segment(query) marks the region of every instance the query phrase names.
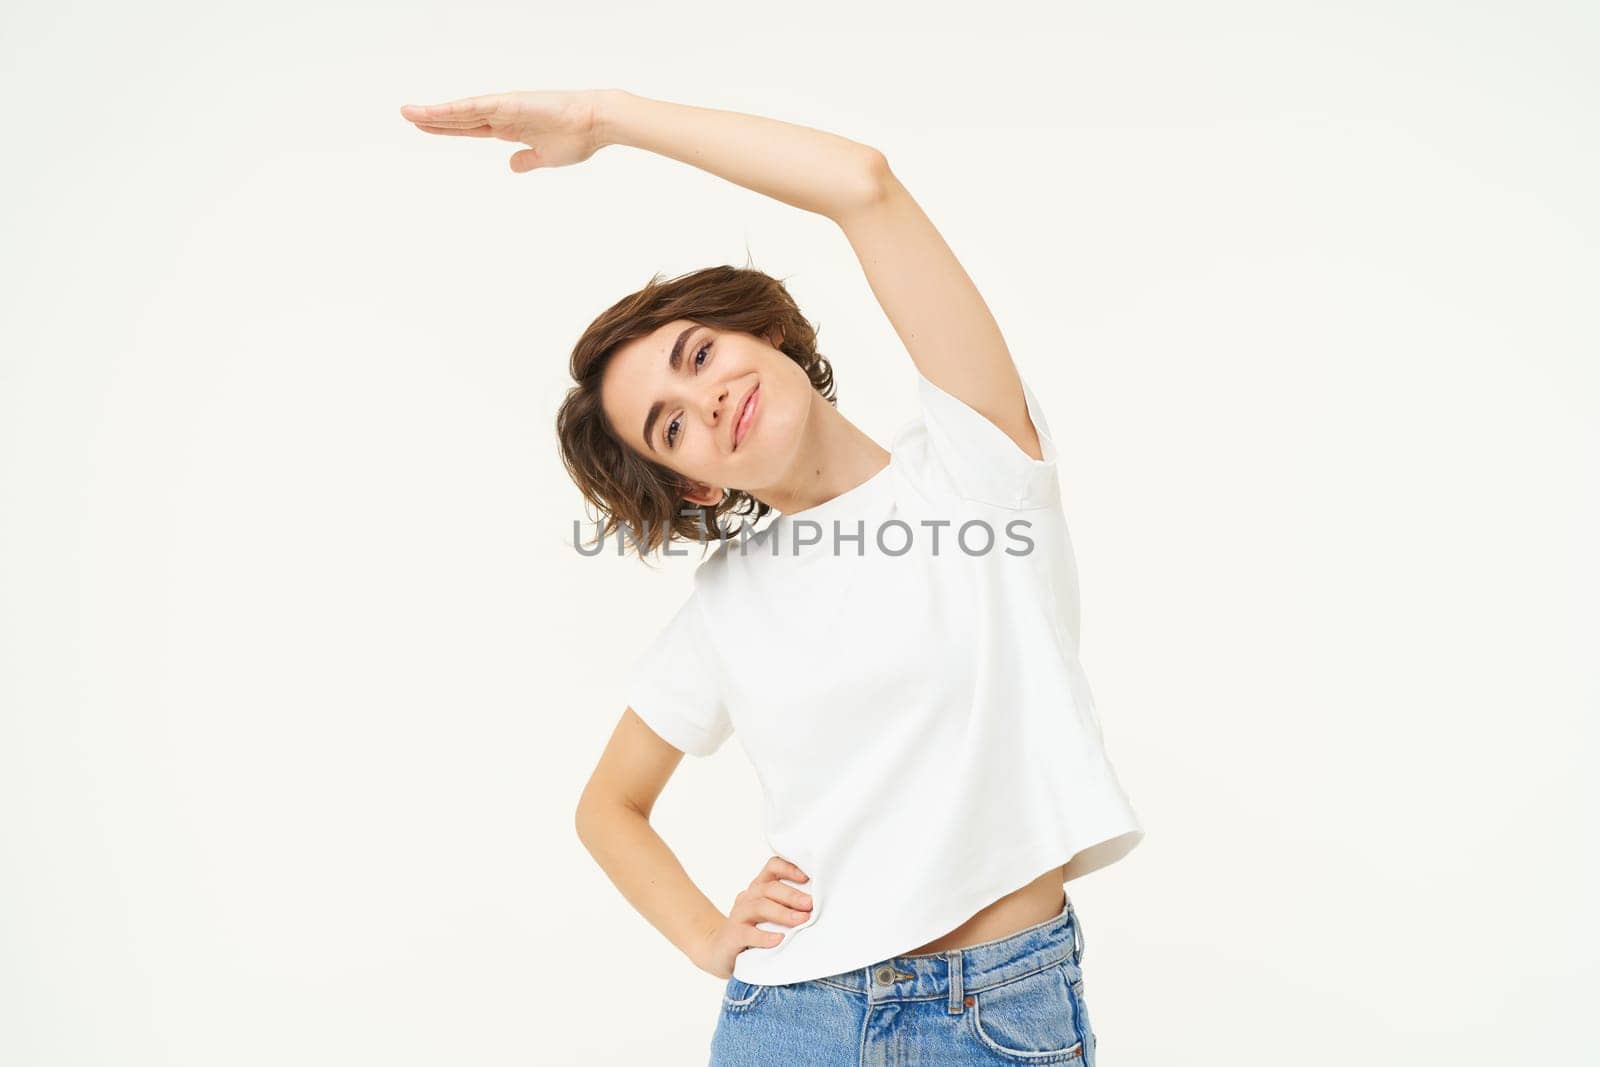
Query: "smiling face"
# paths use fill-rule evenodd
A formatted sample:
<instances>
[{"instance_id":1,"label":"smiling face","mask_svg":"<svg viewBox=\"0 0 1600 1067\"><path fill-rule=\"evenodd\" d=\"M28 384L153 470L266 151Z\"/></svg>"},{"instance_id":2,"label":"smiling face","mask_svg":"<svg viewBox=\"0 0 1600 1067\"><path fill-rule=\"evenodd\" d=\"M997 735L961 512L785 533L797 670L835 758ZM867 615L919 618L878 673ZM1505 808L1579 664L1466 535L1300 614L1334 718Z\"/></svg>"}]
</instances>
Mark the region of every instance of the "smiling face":
<instances>
[{"instance_id":1,"label":"smiling face","mask_svg":"<svg viewBox=\"0 0 1600 1067\"><path fill-rule=\"evenodd\" d=\"M678 319L619 347L605 369L601 385L601 406L626 445L693 482L685 498L699 504L716 505L728 486L757 494L761 488L778 484L793 467L813 400L819 397L804 369L773 345L782 343L781 333L768 339Z\"/></svg>"}]
</instances>

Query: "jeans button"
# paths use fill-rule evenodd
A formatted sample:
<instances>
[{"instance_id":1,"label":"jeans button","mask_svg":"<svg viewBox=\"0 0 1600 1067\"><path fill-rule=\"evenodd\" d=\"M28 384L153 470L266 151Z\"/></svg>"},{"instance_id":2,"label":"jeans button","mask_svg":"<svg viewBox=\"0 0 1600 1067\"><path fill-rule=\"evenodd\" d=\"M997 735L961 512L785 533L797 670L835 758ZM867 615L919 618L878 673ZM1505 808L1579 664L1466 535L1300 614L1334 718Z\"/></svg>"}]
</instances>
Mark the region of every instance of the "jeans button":
<instances>
[{"instance_id":1,"label":"jeans button","mask_svg":"<svg viewBox=\"0 0 1600 1067\"><path fill-rule=\"evenodd\" d=\"M886 965L880 967L876 973L877 982L882 985L888 985L892 984L894 977L894 972L892 966Z\"/></svg>"}]
</instances>

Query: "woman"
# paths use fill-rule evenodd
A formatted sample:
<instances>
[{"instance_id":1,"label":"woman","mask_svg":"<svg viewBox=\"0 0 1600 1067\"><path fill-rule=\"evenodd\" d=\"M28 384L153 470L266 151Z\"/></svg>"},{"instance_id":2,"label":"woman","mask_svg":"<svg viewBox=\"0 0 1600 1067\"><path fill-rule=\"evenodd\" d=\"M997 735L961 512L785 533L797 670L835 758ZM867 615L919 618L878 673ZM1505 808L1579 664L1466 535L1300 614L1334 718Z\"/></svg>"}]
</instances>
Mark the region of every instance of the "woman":
<instances>
[{"instance_id":1,"label":"woman","mask_svg":"<svg viewBox=\"0 0 1600 1067\"><path fill-rule=\"evenodd\" d=\"M711 1050L711 1064L1094 1063L1095 1044L1082 987L1083 934L1063 883L1122 858L1144 834L1104 752L1097 714L1079 663L1075 564L1060 502L1056 451L1043 412L970 278L877 150L832 134L762 118L606 91L500 93L401 112L424 131L522 142L509 163L518 172L582 162L605 144L647 148L835 221L912 359L919 414L883 449L836 410L832 367L816 350L816 334L779 282L758 271L716 267L646 286L596 318L573 351L574 385L557 418L563 458L588 501L646 552L680 539L718 542L696 570L693 591L627 675L628 704L576 812L579 836L630 903L701 968L728 981ZM709 755L736 731L763 784L770 859L725 916L701 893L648 822L653 803L685 754Z\"/></svg>"}]
</instances>

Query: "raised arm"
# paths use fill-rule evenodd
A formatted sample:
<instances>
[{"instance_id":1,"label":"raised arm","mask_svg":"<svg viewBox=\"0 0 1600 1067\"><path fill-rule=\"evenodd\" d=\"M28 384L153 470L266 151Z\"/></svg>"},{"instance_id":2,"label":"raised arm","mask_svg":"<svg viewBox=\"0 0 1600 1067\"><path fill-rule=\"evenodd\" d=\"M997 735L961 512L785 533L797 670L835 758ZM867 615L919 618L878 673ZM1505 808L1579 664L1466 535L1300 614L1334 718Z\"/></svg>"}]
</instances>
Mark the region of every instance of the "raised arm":
<instances>
[{"instance_id":1,"label":"raised arm","mask_svg":"<svg viewBox=\"0 0 1600 1067\"><path fill-rule=\"evenodd\" d=\"M834 134L765 117L654 100L619 89L574 92L550 90L501 93L427 106L404 105L402 115L428 133L516 140L529 146L511 156L512 169L521 172L581 162L606 145L630 145L670 157L801 209L823 215L840 225L860 261L869 285L920 372L934 384L988 418L1034 460L1042 456L1015 365L992 313L949 247L877 149Z\"/></svg>"},{"instance_id":2,"label":"raised arm","mask_svg":"<svg viewBox=\"0 0 1600 1067\"><path fill-rule=\"evenodd\" d=\"M530 90L489 94L430 105L402 105L400 114L423 131L440 135L500 139L526 145L510 157L511 170L522 173L583 162L607 145L630 145L676 159L796 207L836 219L877 194L883 156L866 145L826 132L765 117L654 100L619 89L599 90Z\"/></svg>"},{"instance_id":3,"label":"raised arm","mask_svg":"<svg viewBox=\"0 0 1600 1067\"><path fill-rule=\"evenodd\" d=\"M790 205L837 220L878 194L878 177L884 168L878 150L835 134L766 117L655 100L622 90L603 90L598 93L597 142L601 145L621 144L644 149L683 162Z\"/></svg>"},{"instance_id":4,"label":"raised arm","mask_svg":"<svg viewBox=\"0 0 1600 1067\"><path fill-rule=\"evenodd\" d=\"M1040 443L1028 411L1018 371L996 321L981 294L929 218L885 164L880 170L876 195L841 215L838 221L857 256L873 292L919 371L932 383L973 408L998 427L1031 459L1042 460Z\"/></svg>"},{"instance_id":5,"label":"raised arm","mask_svg":"<svg viewBox=\"0 0 1600 1067\"><path fill-rule=\"evenodd\" d=\"M789 204L830 218L842 228L864 270L869 285L919 371L936 385L986 416L1034 460L1042 457L1037 434L1029 418L1018 373L996 320L969 276L932 223L893 172L880 150L829 133L763 117L662 102L615 89L600 93L597 140L601 144L627 144L674 158Z\"/></svg>"}]
</instances>

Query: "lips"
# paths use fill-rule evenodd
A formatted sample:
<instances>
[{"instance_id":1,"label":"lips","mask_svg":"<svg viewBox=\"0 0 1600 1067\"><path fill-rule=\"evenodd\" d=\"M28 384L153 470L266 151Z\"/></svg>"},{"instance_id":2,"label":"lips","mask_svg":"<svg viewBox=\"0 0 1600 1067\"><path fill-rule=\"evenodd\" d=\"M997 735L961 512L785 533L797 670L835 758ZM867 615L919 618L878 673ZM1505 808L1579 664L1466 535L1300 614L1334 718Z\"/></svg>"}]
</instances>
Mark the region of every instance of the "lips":
<instances>
[{"instance_id":1,"label":"lips","mask_svg":"<svg viewBox=\"0 0 1600 1067\"><path fill-rule=\"evenodd\" d=\"M739 408L732 430L733 449L737 449L748 430L748 424L755 405L756 397L760 387L758 383L746 396Z\"/></svg>"}]
</instances>

